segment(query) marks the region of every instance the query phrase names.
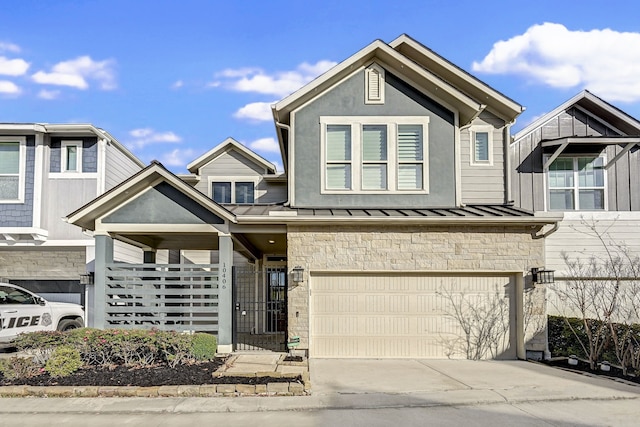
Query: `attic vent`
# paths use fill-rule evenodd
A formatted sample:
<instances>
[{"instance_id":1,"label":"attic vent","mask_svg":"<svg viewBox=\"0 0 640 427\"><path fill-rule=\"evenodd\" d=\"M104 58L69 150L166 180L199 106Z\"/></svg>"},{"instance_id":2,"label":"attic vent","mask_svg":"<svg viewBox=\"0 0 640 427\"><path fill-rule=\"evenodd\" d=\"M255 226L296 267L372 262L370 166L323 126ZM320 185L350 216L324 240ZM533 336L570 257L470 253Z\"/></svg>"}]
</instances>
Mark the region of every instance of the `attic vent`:
<instances>
[{"instance_id":1,"label":"attic vent","mask_svg":"<svg viewBox=\"0 0 640 427\"><path fill-rule=\"evenodd\" d=\"M366 95L365 104L384 104L384 70L376 64L373 64L366 69L366 86L365 91Z\"/></svg>"}]
</instances>

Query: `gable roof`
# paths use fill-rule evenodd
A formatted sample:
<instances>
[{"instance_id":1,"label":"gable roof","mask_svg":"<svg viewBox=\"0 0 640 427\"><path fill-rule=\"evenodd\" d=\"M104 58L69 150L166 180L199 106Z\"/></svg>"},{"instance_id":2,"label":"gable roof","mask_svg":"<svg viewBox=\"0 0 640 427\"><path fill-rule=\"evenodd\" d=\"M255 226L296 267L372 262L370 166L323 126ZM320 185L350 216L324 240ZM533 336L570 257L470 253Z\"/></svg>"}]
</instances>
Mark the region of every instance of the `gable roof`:
<instances>
[{"instance_id":1,"label":"gable roof","mask_svg":"<svg viewBox=\"0 0 640 427\"><path fill-rule=\"evenodd\" d=\"M126 203L149 188L153 187L162 182L167 183L209 211L226 221L235 222L235 215L167 170L162 164L154 161L147 167L77 210L71 213L65 218L66 222L73 224L85 229L95 231L96 220Z\"/></svg>"},{"instance_id":2,"label":"gable roof","mask_svg":"<svg viewBox=\"0 0 640 427\"><path fill-rule=\"evenodd\" d=\"M198 173L198 170L205 165L221 155L231 150L234 150L257 165L265 169L268 173L275 174L276 172L276 166L234 139L230 137L215 147L187 165L187 169L192 173Z\"/></svg>"},{"instance_id":3,"label":"gable roof","mask_svg":"<svg viewBox=\"0 0 640 427\"><path fill-rule=\"evenodd\" d=\"M550 112L537 119L514 135L514 144L549 121L561 114L575 105L579 106L628 135L640 135L640 122L631 116L585 89Z\"/></svg>"},{"instance_id":4,"label":"gable roof","mask_svg":"<svg viewBox=\"0 0 640 427\"><path fill-rule=\"evenodd\" d=\"M461 124L466 124L475 118L486 106L483 102L472 98L429 70L410 59L380 40L376 40L303 87L275 104L272 108L275 120L279 123L289 124L289 114L295 109L324 92L357 69L370 63L376 58L393 68L400 70L402 74L410 78L430 91L437 94L440 99L458 108Z\"/></svg>"},{"instance_id":5,"label":"gable roof","mask_svg":"<svg viewBox=\"0 0 640 427\"><path fill-rule=\"evenodd\" d=\"M524 111L524 107L449 61L406 34L403 34L388 44L395 50L424 67L466 94L484 104L501 118L508 122L512 121Z\"/></svg>"}]
</instances>

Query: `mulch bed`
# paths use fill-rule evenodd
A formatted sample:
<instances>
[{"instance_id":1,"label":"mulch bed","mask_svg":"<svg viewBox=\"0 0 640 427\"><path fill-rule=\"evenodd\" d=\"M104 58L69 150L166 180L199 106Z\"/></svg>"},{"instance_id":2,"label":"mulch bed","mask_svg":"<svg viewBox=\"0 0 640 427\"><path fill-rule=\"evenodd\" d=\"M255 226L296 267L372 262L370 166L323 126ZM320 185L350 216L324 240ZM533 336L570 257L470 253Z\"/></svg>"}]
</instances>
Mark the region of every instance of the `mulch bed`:
<instances>
[{"instance_id":1,"label":"mulch bed","mask_svg":"<svg viewBox=\"0 0 640 427\"><path fill-rule=\"evenodd\" d=\"M291 382L291 378L255 377L234 377L228 376L214 377L213 373L224 363L225 359L214 359L214 361L183 365L173 368L158 366L132 369L124 366L109 367L96 367L88 369L82 369L69 376L61 378L52 378L46 372L34 377L15 380L11 381L7 379L0 373L0 386L15 385L44 386L137 386L144 387L170 385L238 384L264 384L276 382Z\"/></svg>"},{"instance_id":2,"label":"mulch bed","mask_svg":"<svg viewBox=\"0 0 640 427\"><path fill-rule=\"evenodd\" d=\"M627 373L631 375L623 375L622 369L612 366L608 372L600 370L601 369L591 370L589 363L582 360L578 360L578 365L569 365L566 357L543 362L545 364L554 367L565 369L565 370L589 374L612 379L620 379L626 381L635 383L640 385L640 376L632 372Z\"/></svg>"}]
</instances>

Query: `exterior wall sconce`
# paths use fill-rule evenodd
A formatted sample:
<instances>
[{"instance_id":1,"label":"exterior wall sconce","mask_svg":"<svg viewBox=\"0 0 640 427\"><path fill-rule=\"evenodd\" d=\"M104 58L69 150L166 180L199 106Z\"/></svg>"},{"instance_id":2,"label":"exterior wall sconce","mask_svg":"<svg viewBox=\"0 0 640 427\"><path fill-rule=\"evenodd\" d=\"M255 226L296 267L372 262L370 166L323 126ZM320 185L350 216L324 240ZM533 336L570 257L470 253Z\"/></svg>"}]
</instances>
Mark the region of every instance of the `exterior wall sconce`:
<instances>
[{"instance_id":1,"label":"exterior wall sconce","mask_svg":"<svg viewBox=\"0 0 640 427\"><path fill-rule=\"evenodd\" d=\"M532 279L533 283L538 284L547 284L554 283L555 279L554 278L554 270L546 270L543 268L539 268L533 267L535 268L531 268Z\"/></svg>"},{"instance_id":2,"label":"exterior wall sconce","mask_svg":"<svg viewBox=\"0 0 640 427\"><path fill-rule=\"evenodd\" d=\"M94 273L92 272L88 272L85 274L81 274L80 277L80 284L83 285L90 285L94 284Z\"/></svg>"},{"instance_id":3,"label":"exterior wall sconce","mask_svg":"<svg viewBox=\"0 0 640 427\"><path fill-rule=\"evenodd\" d=\"M304 268L300 266L297 266L293 268L292 273L292 279L294 283L298 284L304 281Z\"/></svg>"}]
</instances>

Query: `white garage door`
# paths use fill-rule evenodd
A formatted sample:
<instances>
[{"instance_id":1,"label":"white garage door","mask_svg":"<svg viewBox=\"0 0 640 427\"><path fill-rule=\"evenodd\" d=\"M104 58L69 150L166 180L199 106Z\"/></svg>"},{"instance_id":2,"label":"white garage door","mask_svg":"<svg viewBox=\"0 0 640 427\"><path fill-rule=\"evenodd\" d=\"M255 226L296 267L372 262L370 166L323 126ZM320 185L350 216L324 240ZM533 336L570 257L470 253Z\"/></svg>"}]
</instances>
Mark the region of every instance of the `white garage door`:
<instances>
[{"instance_id":1,"label":"white garage door","mask_svg":"<svg viewBox=\"0 0 640 427\"><path fill-rule=\"evenodd\" d=\"M311 273L310 354L315 357L428 358L466 358L480 352L482 358L515 358L515 330L509 326L516 316L510 308L515 281L506 275L428 275Z\"/></svg>"}]
</instances>

